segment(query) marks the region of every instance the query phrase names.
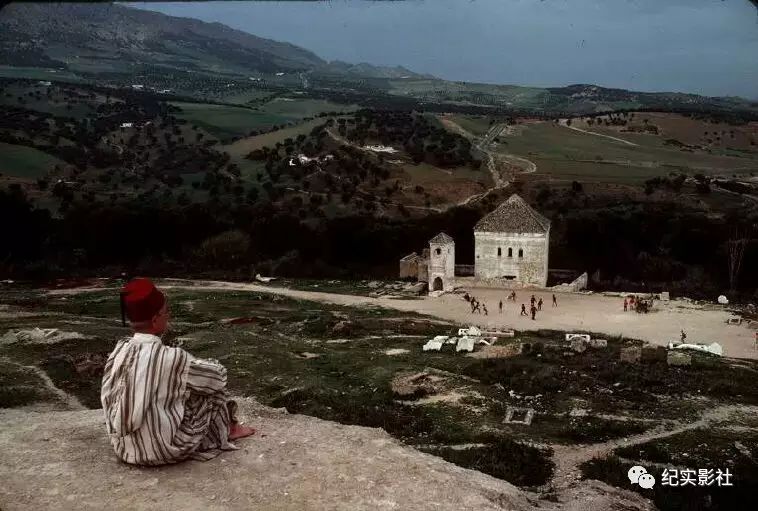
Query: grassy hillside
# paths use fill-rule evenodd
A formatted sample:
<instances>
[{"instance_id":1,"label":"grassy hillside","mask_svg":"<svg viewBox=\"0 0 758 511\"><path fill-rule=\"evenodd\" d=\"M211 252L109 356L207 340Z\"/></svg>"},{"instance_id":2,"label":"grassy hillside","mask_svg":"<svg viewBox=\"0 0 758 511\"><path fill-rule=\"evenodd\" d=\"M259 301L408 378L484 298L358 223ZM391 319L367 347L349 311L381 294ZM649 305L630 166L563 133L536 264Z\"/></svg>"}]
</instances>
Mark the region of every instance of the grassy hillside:
<instances>
[{"instance_id":1,"label":"grassy hillside","mask_svg":"<svg viewBox=\"0 0 758 511\"><path fill-rule=\"evenodd\" d=\"M42 177L57 164L63 164L61 160L51 155L30 147L0 142L0 173L9 176L30 179L36 179Z\"/></svg>"},{"instance_id":2,"label":"grassy hillside","mask_svg":"<svg viewBox=\"0 0 758 511\"><path fill-rule=\"evenodd\" d=\"M228 138L246 135L252 130L270 128L275 125L287 122L290 118L278 115L262 112L257 112L243 107L196 103L178 102L172 102L171 104L180 108L179 117L204 128L210 133L219 138Z\"/></svg>"},{"instance_id":3,"label":"grassy hillside","mask_svg":"<svg viewBox=\"0 0 758 511\"><path fill-rule=\"evenodd\" d=\"M587 180L614 183L640 183L657 176L665 176L675 171L691 175L698 174L717 176L748 175L758 172L758 151L742 153L739 157L705 150L684 150L678 146L665 143L667 135L663 132L659 135L647 135L591 130L598 133L619 138L621 141L573 130L568 127L549 122L531 122L509 126L494 142L495 151L504 154L511 154L528 159L537 165L537 174L568 180Z\"/></svg>"},{"instance_id":4,"label":"grassy hillside","mask_svg":"<svg viewBox=\"0 0 758 511\"><path fill-rule=\"evenodd\" d=\"M84 72L127 72L129 65L135 62L149 62L166 68L187 69L217 73L242 73L254 71L270 72L307 69L325 63L314 54L293 45L261 38L218 24L206 23L194 19L173 17L153 12L129 8L113 4L10 4L0 14L0 46L3 50L3 64L62 68ZM41 41L31 46L18 44L23 40Z\"/></svg>"}]
</instances>

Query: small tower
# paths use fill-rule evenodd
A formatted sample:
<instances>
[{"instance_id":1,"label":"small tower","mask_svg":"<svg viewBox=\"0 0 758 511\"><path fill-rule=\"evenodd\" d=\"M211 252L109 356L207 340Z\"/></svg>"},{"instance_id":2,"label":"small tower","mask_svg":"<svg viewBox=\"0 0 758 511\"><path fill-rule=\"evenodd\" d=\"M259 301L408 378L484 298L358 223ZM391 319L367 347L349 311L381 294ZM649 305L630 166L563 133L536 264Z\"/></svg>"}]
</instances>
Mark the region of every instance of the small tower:
<instances>
[{"instance_id":1,"label":"small tower","mask_svg":"<svg viewBox=\"0 0 758 511\"><path fill-rule=\"evenodd\" d=\"M428 271L429 277L429 291L441 291L448 292L453 290L454 286L455 256L455 243L453 239L442 231L430 240L430 246L429 267Z\"/></svg>"}]
</instances>

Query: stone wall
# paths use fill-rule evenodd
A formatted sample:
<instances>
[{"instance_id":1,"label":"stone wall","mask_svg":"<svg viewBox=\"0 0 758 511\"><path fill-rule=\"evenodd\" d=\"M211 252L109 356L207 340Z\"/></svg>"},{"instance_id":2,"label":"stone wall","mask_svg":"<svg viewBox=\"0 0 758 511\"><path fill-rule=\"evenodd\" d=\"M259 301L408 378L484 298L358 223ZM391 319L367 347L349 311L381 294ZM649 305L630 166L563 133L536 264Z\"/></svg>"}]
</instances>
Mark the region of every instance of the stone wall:
<instances>
[{"instance_id":1,"label":"stone wall","mask_svg":"<svg viewBox=\"0 0 758 511\"><path fill-rule=\"evenodd\" d=\"M429 282L429 263L428 259L423 259L418 261L417 266L417 280L421 282Z\"/></svg>"},{"instance_id":2,"label":"stone wall","mask_svg":"<svg viewBox=\"0 0 758 511\"><path fill-rule=\"evenodd\" d=\"M475 276L480 280L511 277L517 282L544 287L547 283L547 274L549 242L549 234L535 234L475 232ZM523 250L523 256L519 258L519 250Z\"/></svg>"},{"instance_id":3,"label":"stone wall","mask_svg":"<svg viewBox=\"0 0 758 511\"><path fill-rule=\"evenodd\" d=\"M410 278L418 278L418 266L419 258L415 252L399 260L399 276L401 279Z\"/></svg>"},{"instance_id":4,"label":"stone wall","mask_svg":"<svg viewBox=\"0 0 758 511\"><path fill-rule=\"evenodd\" d=\"M487 278L467 277L457 276L455 279L455 287L472 288L512 289L514 290L530 288L538 288L542 286L511 280L496 278Z\"/></svg>"},{"instance_id":5,"label":"stone wall","mask_svg":"<svg viewBox=\"0 0 758 511\"><path fill-rule=\"evenodd\" d=\"M577 292L586 289L588 284L588 274L585 272L573 281L570 283L560 284L550 288L556 290L563 292Z\"/></svg>"},{"instance_id":6,"label":"stone wall","mask_svg":"<svg viewBox=\"0 0 758 511\"><path fill-rule=\"evenodd\" d=\"M455 287L470 288L475 288L479 287L489 289L538 289L544 287L533 284L529 284L524 282L519 282L515 280L497 279L481 279L477 277L455 277Z\"/></svg>"}]
</instances>

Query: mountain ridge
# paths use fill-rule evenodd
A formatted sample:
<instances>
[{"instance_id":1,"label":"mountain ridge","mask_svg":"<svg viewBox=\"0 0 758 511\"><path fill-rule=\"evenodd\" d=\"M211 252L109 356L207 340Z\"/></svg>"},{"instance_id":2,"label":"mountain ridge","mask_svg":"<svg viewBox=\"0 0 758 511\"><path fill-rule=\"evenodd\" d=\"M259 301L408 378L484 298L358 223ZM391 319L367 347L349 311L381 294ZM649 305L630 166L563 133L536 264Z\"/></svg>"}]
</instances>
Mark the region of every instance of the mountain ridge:
<instances>
[{"instance_id":1,"label":"mountain ridge","mask_svg":"<svg viewBox=\"0 0 758 511\"><path fill-rule=\"evenodd\" d=\"M179 81L185 84L183 91L202 98L211 89L217 92L240 86L229 81L263 80L266 87L285 89L311 89L348 102L360 102L382 97L392 101L411 100L421 104L484 107L558 116L588 115L615 110L654 109L689 111L749 112L751 118L758 116L758 101L734 97L710 97L682 92L640 92L588 84L577 84L555 87L536 87L443 80L427 74L419 74L400 66L393 67L325 60L313 52L290 43L262 38L217 22L212 23L114 4L25 4L11 3L0 10L0 65L5 66L4 77L24 77L23 69L39 69L58 74L55 78L60 79L66 74L80 80L120 86L145 83L157 90L170 88Z\"/></svg>"}]
</instances>

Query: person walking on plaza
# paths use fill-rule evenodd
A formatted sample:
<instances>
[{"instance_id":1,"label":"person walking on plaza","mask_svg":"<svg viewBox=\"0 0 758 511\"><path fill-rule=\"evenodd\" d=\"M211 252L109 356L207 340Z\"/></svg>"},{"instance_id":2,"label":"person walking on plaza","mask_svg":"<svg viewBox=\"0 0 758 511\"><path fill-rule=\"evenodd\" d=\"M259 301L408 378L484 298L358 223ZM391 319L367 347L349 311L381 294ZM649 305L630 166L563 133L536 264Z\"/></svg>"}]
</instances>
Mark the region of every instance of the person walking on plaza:
<instances>
[{"instance_id":1,"label":"person walking on plaza","mask_svg":"<svg viewBox=\"0 0 758 511\"><path fill-rule=\"evenodd\" d=\"M540 297L538 301L537 307L538 305L538 310L541 311L542 309L543 301L541 297Z\"/></svg>"},{"instance_id":2,"label":"person walking on plaza","mask_svg":"<svg viewBox=\"0 0 758 511\"><path fill-rule=\"evenodd\" d=\"M499 302L499 313L502 314L503 310L503 303L501 299Z\"/></svg>"},{"instance_id":3,"label":"person walking on plaza","mask_svg":"<svg viewBox=\"0 0 758 511\"><path fill-rule=\"evenodd\" d=\"M552 296L552 305L553 307L557 307L557 301L556 296L554 293Z\"/></svg>"},{"instance_id":4,"label":"person walking on plaza","mask_svg":"<svg viewBox=\"0 0 758 511\"><path fill-rule=\"evenodd\" d=\"M528 316L528 313L527 315L525 304L522 304L521 307L521 311L520 315L523 316Z\"/></svg>"},{"instance_id":5,"label":"person walking on plaza","mask_svg":"<svg viewBox=\"0 0 758 511\"><path fill-rule=\"evenodd\" d=\"M533 304L531 307L531 319L534 320L536 315L537 309Z\"/></svg>"},{"instance_id":6,"label":"person walking on plaza","mask_svg":"<svg viewBox=\"0 0 758 511\"><path fill-rule=\"evenodd\" d=\"M487 304L482 304L483 310L485 316L488 315L488 311L486 305Z\"/></svg>"},{"instance_id":7,"label":"person walking on plaza","mask_svg":"<svg viewBox=\"0 0 758 511\"><path fill-rule=\"evenodd\" d=\"M628 301L625 297L623 304L623 308L624 312L627 312L628 310Z\"/></svg>"}]
</instances>

